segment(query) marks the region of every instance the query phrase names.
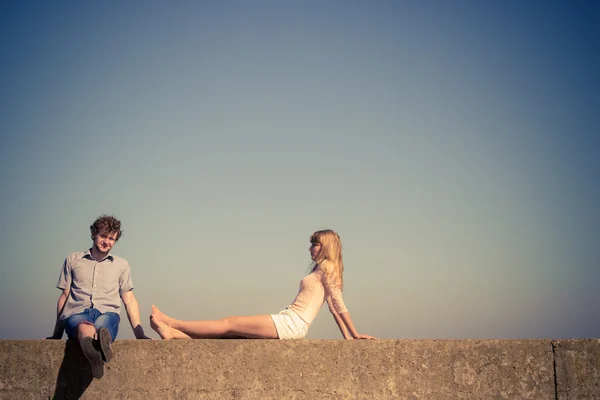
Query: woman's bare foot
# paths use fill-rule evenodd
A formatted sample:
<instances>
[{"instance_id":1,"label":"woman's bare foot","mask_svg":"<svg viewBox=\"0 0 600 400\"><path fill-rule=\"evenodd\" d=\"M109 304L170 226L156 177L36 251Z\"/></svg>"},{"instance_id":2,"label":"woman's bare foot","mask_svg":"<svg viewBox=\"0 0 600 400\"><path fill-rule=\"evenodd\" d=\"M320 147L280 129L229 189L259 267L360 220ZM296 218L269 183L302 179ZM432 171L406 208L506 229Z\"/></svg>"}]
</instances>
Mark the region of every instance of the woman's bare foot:
<instances>
[{"instance_id":1,"label":"woman's bare foot","mask_svg":"<svg viewBox=\"0 0 600 400\"><path fill-rule=\"evenodd\" d=\"M161 338L165 340L178 339L191 339L191 337L180 331L165 324L159 315L155 315L153 311L153 313L150 317L150 322L151 328L159 334ZM153 310L154 312L154 305Z\"/></svg>"},{"instance_id":2,"label":"woman's bare foot","mask_svg":"<svg viewBox=\"0 0 600 400\"><path fill-rule=\"evenodd\" d=\"M173 336L170 331L171 328L165 324L159 319L161 318L156 317L152 314L150 317L150 322L151 328L159 334L161 338L165 340L169 340L173 338Z\"/></svg>"},{"instance_id":3,"label":"woman's bare foot","mask_svg":"<svg viewBox=\"0 0 600 400\"><path fill-rule=\"evenodd\" d=\"M162 322L168 326L172 327L172 323L175 319L171 317L168 316L161 311L154 305L152 305L152 313L151 317L158 317Z\"/></svg>"}]
</instances>

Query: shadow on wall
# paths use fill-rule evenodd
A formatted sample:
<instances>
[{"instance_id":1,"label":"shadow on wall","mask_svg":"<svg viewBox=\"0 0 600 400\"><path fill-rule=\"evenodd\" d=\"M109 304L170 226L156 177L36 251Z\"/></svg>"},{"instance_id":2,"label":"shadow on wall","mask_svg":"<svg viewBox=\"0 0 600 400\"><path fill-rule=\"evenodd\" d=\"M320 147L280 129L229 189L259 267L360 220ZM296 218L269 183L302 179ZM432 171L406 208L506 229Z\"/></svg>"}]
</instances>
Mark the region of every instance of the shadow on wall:
<instances>
[{"instance_id":1,"label":"shadow on wall","mask_svg":"<svg viewBox=\"0 0 600 400\"><path fill-rule=\"evenodd\" d=\"M58 375L53 399L57 400L72 399L79 399L86 390L94 378L91 371L91 367L88 361L84 355L77 341L67 340L65 347L65 352Z\"/></svg>"}]
</instances>

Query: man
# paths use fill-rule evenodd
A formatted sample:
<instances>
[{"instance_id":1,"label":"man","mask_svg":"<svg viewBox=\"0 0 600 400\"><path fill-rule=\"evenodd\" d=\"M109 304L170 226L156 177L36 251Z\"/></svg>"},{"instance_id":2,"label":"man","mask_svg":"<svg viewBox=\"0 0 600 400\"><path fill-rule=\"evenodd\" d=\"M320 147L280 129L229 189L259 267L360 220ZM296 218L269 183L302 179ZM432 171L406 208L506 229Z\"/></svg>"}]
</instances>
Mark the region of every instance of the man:
<instances>
[{"instance_id":1,"label":"man","mask_svg":"<svg viewBox=\"0 0 600 400\"><path fill-rule=\"evenodd\" d=\"M121 222L112 216L102 215L94 221L90 228L93 245L88 251L71 253L66 257L56 286L62 291L57 303L57 320L52 339L60 339L65 329L69 339L78 340L84 354L91 364L93 377L100 378L104 375L104 362L109 362L113 356L111 346L117 335L120 318L121 299L124 304L129 321L137 339L147 339L140 323L139 306L134 295L129 263L124 259L113 255L110 251L122 235Z\"/></svg>"}]
</instances>

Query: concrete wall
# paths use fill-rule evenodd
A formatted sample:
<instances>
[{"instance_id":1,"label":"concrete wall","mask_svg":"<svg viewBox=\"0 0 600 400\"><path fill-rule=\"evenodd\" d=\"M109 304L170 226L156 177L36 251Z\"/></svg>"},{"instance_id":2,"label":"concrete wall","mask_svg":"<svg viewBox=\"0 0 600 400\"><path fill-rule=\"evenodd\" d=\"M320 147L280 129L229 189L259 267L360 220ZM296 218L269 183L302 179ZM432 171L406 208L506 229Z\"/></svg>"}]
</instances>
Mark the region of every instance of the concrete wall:
<instances>
[{"instance_id":1,"label":"concrete wall","mask_svg":"<svg viewBox=\"0 0 600 400\"><path fill-rule=\"evenodd\" d=\"M92 378L89 365L76 344L59 341L0 341L0 399L73 399L77 398L134 399L334 399L451 399L600 399L600 340L594 339L556 341L539 339L533 340L383 340L379 341L307 340L292 341L250 340L138 341L121 340L114 343L115 359L106 365L104 378L97 380Z\"/></svg>"}]
</instances>

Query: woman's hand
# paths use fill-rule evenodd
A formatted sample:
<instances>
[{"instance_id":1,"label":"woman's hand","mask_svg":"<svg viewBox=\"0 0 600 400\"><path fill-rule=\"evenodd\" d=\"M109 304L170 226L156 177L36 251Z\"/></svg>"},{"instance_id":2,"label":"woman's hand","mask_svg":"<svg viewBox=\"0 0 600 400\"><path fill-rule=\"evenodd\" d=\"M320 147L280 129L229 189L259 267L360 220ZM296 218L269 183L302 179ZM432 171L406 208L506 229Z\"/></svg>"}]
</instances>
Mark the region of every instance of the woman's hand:
<instances>
[{"instance_id":1,"label":"woman's hand","mask_svg":"<svg viewBox=\"0 0 600 400\"><path fill-rule=\"evenodd\" d=\"M355 338L355 339L360 340L378 340L378 338L369 335L363 334L357 334Z\"/></svg>"}]
</instances>

